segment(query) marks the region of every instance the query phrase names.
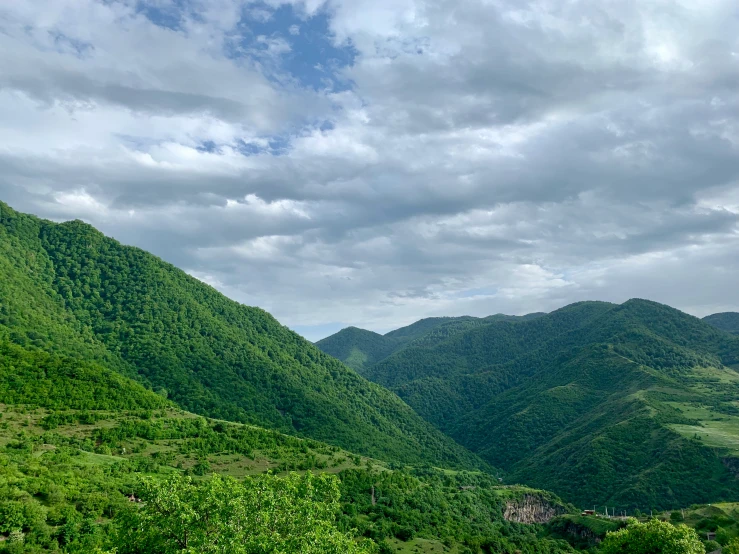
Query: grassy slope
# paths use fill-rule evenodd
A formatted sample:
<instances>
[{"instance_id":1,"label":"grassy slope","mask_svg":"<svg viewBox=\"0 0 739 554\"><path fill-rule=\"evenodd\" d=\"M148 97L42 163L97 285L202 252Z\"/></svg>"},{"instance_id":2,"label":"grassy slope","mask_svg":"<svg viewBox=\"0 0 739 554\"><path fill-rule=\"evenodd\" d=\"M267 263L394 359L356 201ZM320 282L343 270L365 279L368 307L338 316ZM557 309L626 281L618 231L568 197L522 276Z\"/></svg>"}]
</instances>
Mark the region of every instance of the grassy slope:
<instances>
[{"instance_id":1,"label":"grassy slope","mask_svg":"<svg viewBox=\"0 0 739 554\"><path fill-rule=\"evenodd\" d=\"M188 410L213 417L254 424L326 441L374 457L416 463L425 462L464 467L481 467L480 460L431 427L389 391L367 381L286 328L262 310L240 305L176 268L139 249L123 246L80 221L56 224L18 213L0 202L0 329L15 344L93 363L135 378L153 389L166 391L170 398Z\"/></svg>"},{"instance_id":2,"label":"grassy slope","mask_svg":"<svg viewBox=\"0 0 739 554\"><path fill-rule=\"evenodd\" d=\"M434 552L441 548L453 552L479 552L478 544L504 543L511 552L525 548L527 552L546 554L569 551L567 545L542 538L543 528L505 522L502 514L506 501L533 494L565 511L570 508L550 494L526 488L499 485L496 479L484 473L390 467L381 461L363 457L314 440L301 439L247 425L203 418L172 407L131 410L50 410L30 405L0 405L0 513L19 513L12 523L0 520L0 544L8 537L7 524L26 532L27 546L34 552L43 552L61 547L63 552L91 552L104 537L108 521L129 505L126 496L137 493L142 475L160 478L178 471L202 480L212 472L242 478L269 472L284 474L288 471L338 474L341 481L342 505L341 528L391 545L401 551Z\"/></svg>"}]
</instances>

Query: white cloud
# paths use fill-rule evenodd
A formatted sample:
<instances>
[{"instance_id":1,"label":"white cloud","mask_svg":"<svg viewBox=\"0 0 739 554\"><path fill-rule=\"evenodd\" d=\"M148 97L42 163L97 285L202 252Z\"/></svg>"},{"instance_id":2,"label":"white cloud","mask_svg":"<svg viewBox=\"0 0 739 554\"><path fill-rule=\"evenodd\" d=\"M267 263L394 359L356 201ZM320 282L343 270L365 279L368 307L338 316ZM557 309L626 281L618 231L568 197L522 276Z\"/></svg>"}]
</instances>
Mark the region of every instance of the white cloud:
<instances>
[{"instance_id":1,"label":"white cloud","mask_svg":"<svg viewBox=\"0 0 739 554\"><path fill-rule=\"evenodd\" d=\"M736 72L737 35L733 2L589 1L313 0L292 2L300 18L274 34L256 33L247 45L253 21L278 25L272 8L288 2L257 3L226 0L153 1L8 2L0 7L0 48L15 55L0 58L0 197L15 207L57 219L82 217L125 242L148 248L237 299L273 311L285 324L321 327L335 322L387 329L430 315L514 313L553 309L571 301L598 298L620 302L632 296L649 297L699 314L739 308L737 248L739 241L739 83ZM285 69L320 65L328 78L336 62L295 47L322 15L328 15L331 34L319 51L328 57L329 46L352 48L354 63L339 70L349 89L315 91ZM173 23L168 28L147 17L140 7L156 8Z\"/></svg>"}]
</instances>

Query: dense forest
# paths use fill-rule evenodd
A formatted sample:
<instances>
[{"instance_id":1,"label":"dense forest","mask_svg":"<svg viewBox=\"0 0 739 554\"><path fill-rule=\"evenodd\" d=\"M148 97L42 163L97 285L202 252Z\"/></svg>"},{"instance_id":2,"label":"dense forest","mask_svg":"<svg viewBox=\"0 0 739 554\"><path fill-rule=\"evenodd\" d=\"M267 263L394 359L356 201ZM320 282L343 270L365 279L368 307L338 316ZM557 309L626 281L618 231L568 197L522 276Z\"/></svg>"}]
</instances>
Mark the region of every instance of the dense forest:
<instances>
[{"instance_id":1,"label":"dense forest","mask_svg":"<svg viewBox=\"0 0 739 554\"><path fill-rule=\"evenodd\" d=\"M315 343L321 350L340 360L363 375L364 370L407 347L435 344L454 334L493 322L502 321L524 321L542 317L545 313L534 313L523 316L510 316L501 314L480 318L466 316L425 318L405 327L394 330L383 335L354 327L349 327Z\"/></svg>"},{"instance_id":2,"label":"dense forest","mask_svg":"<svg viewBox=\"0 0 739 554\"><path fill-rule=\"evenodd\" d=\"M732 369L739 363L739 339L693 317L655 302L633 300L620 305L585 301L536 318L487 322L460 329L438 340L433 330L360 371L363 375L395 391L426 419L497 467L508 472L505 479L547 488L578 504L604 503L624 508L658 509L736 497L739 491L735 474L739 455L735 446L739 433L739 413L734 403L739 391L739 374ZM332 343L331 336L318 344Z\"/></svg>"},{"instance_id":3,"label":"dense forest","mask_svg":"<svg viewBox=\"0 0 739 554\"><path fill-rule=\"evenodd\" d=\"M57 224L19 213L0 202L0 337L42 360L41 351L55 357L44 362L51 365L92 364L129 377L192 412L228 420L254 424L329 442L356 452L390 460L415 463L430 462L450 467L485 468L484 462L426 423L394 394L366 380L279 323L266 312L238 304L180 270L139 249L124 246L79 221Z\"/></svg>"},{"instance_id":4,"label":"dense forest","mask_svg":"<svg viewBox=\"0 0 739 554\"><path fill-rule=\"evenodd\" d=\"M728 332L739 334L739 313L735 312L726 312L709 315L703 318L703 320L713 326Z\"/></svg>"}]
</instances>

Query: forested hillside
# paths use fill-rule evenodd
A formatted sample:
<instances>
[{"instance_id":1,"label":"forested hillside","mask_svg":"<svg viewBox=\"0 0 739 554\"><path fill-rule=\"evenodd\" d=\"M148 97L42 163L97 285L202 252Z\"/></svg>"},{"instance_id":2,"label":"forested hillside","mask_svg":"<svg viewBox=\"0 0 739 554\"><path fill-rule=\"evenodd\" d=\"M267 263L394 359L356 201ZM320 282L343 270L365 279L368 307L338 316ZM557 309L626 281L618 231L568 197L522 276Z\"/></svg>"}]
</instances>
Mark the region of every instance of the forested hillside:
<instances>
[{"instance_id":1,"label":"forested hillside","mask_svg":"<svg viewBox=\"0 0 739 554\"><path fill-rule=\"evenodd\" d=\"M493 464L510 472L506 479L545 487L582 506L605 503L626 508L664 508L735 497L739 492L735 468L739 466L739 412L734 403L739 394L739 375L733 368L739 364L739 339L675 309L649 301L633 300L620 305L597 302L577 303L530 321L496 321L452 334L441 341L415 342L363 370L365 376L394 390L429 421Z\"/></svg>"},{"instance_id":2,"label":"forested hillside","mask_svg":"<svg viewBox=\"0 0 739 554\"><path fill-rule=\"evenodd\" d=\"M534 313L523 316L512 316L501 314L480 318L470 316L425 318L405 327L391 331L383 335L354 327L349 327L315 343L322 351L340 360L360 373L391 355L408 347L435 344L454 334L480 326L499 321L525 321L541 317L545 313Z\"/></svg>"},{"instance_id":3,"label":"forested hillside","mask_svg":"<svg viewBox=\"0 0 739 554\"><path fill-rule=\"evenodd\" d=\"M739 313L735 312L725 312L711 315L704 317L703 320L713 326L722 330L736 334L739 334Z\"/></svg>"},{"instance_id":4,"label":"forested hillside","mask_svg":"<svg viewBox=\"0 0 739 554\"><path fill-rule=\"evenodd\" d=\"M397 462L430 463L459 467L480 467L483 462L423 421L395 395L356 374L280 324L266 312L231 301L207 285L142 250L121 245L80 221L57 224L19 213L0 202L0 336L5 337L4 348L27 365L46 365L62 372L75 365L81 373L95 367L128 376L192 412L233 421L257 424L273 429L319 439L362 453ZM10 394L23 395L23 383L2 384ZM45 377L53 390L53 372Z\"/></svg>"}]
</instances>

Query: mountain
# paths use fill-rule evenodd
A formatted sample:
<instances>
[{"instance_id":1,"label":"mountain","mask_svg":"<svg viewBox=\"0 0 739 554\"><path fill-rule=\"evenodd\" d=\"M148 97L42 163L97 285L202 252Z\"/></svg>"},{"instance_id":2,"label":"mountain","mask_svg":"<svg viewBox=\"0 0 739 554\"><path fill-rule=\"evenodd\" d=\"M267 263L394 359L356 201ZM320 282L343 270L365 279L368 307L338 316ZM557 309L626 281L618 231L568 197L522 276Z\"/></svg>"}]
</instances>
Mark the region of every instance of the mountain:
<instances>
[{"instance_id":1,"label":"mountain","mask_svg":"<svg viewBox=\"0 0 739 554\"><path fill-rule=\"evenodd\" d=\"M480 318L468 316L454 317L439 317L425 318L405 327L394 330L383 335L355 327L349 327L317 342L316 346L326 353L340 360L362 374L364 369L411 345L436 343L456 333L497 321L523 321L541 317L544 313L535 313L522 316L512 316L501 314Z\"/></svg>"},{"instance_id":2,"label":"mountain","mask_svg":"<svg viewBox=\"0 0 739 554\"><path fill-rule=\"evenodd\" d=\"M399 346L399 342L374 332L354 327L348 327L316 343L317 347L324 352L340 360L350 367L361 373L362 369L366 365L371 365L391 354Z\"/></svg>"},{"instance_id":3,"label":"mountain","mask_svg":"<svg viewBox=\"0 0 739 554\"><path fill-rule=\"evenodd\" d=\"M580 302L529 321L495 321L456 333L439 342L413 343L363 370L365 376L394 390L422 416L497 467L508 471L507 481L543 486L582 506L602 504L624 508L674 507L735 497L739 492L739 410L735 404L739 389L739 339L670 307L636 298L620 305L598 302Z\"/></svg>"},{"instance_id":4,"label":"mountain","mask_svg":"<svg viewBox=\"0 0 739 554\"><path fill-rule=\"evenodd\" d=\"M121 245L79 220L58 224L21 214L0 203L0 334L9 350L19 347L36 364L64 368L76 364L80 372L97 372L112 387L116 374L138 381L137 389L150 388L188 411L226 420L254 424L292 434L322 440L362 454L403 463L425 463L466 468L483 467L483 462L421 419L393 393L366 380L279 323L265 311L240 305L171 265L139 249ZM50 390L55 388L53 375L46 375ZM118 384L132 391L135 384ZM6 374L13 389L12 371Z\"/></svg>"},{"instance_id":5,"label":"mountain","mask_svg":"<svg viewBox=\"0 0 739 554\"><path fill-rule=\"evenodd\" d=\"M192 543L210 552L233 534L234 528L249 530L236 544L257 540L255 528L266 527L258 544L238 552L278 551L265 545L276 539L292 544L279 552L378 552L398 551L433 552L529 552L533 554L563 554L573 551L564 540L551 539L540 524L557 515L572 514L575 509L547 491L500 484L497 478L485 472L403 466L359 455L316 440L299 438L259 427L203 417L181 410L172 402L127 377L86 359L12 342L5 327L0 335L0 552L62 552L70 554L113 552L192 552ZM244 488L253 493L233 498Z\"/></svg>"},{"instance_id":6,"label":"mountain","mask_svg":"<svg viewBox=\"0 0 739 554\"><path fill-rule=\"evenodd\" d=\"M735 334L739 334L739 312L725 312L711 315L704 317L703 321L717 328Z\"/></svg>"}]
</instances>

